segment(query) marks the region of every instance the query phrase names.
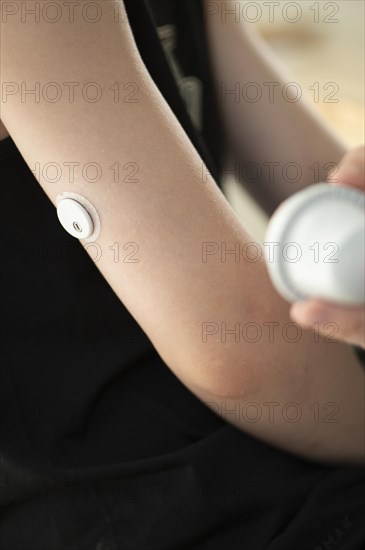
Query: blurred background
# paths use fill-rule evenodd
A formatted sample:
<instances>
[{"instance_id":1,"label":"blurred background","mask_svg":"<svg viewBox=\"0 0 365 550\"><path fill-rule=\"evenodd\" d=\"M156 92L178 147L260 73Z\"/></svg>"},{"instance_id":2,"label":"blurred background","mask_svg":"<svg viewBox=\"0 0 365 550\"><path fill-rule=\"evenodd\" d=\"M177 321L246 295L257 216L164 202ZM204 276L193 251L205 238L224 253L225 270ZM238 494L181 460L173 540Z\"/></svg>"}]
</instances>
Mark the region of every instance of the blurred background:
<instances>
[{"instance_id":1,"label":"blurred background","mask_svg":"<svg viewBox=\"0 0 365 550\"><path fill-rule=\"evenodd\" d=\"M278 0L274 3L281 4L275 8L275 15L271 23L269 7L262 10L263 15L257 23L252 23L288 67L295 82L299 83L309 99L315 107L326 119L345 144L350 148L365 143L365 120L364 97L365 60L364 25L365 13L363 0L339 0L335 2L304 0L293 2ZM257 206L250 196L233 180L226 183L227 197L258 243L263 243L268 218ZM288 4L299 4L302 12L299 20L294 23L287 22L282 15L284 9L288 8L288 19L295 19L296 13ZM320 100L315 101L315 90L311 88L315 82L320 83ZM337 89L330 86L324 92L323 85L331 82L336 83ZM326 97L331 101L331 93L338 103L323 101ZM247 16L254 19L256 13L253 11Z\"/></svg>"}]
</instances>

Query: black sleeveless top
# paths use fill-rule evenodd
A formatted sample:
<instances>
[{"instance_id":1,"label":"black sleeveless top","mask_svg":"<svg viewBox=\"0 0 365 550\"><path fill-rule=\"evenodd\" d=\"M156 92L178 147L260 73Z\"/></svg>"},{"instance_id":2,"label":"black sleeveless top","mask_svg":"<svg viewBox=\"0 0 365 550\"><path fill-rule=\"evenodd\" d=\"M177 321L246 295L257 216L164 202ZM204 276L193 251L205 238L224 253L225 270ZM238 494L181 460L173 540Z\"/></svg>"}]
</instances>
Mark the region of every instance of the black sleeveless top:
<instances>
[{"instance_id":1,"label":"black sleeveless top","mask_svg":"<svg viewBox=\"0 0 365 550\"><path fill-rule=\"evenodd\" d=\"M224 131L220 119L210 58L208 51L202 3L198 0L138 0L125 2L128 16L139 51L150 73L166 100L170 105L219 186L224 158ZM147 10L143 9L146 3Z\"/></svg>"},{"instance_id":2,"label":"black sleeveless top","mask_svg":"<svg viewBox=\"0 0 365 550\"><path fill-rule=\"evenodd\" d=\"M2 193L0 266L1 286L0 445L0 549L13 550L243 550L322 550L330 546L338 550L360 550L365 544L364 504L365 472L363 467L323 467L281 452L230 426L191 394L167 368L140 327L117 298L78 241L66 233L59 224L54 207L36 181L10 137L0 143L2 174ZM213 95L209 91L211 76L200 1L125 0L128 15L143 61L219 185L224 140Z\"/></svg>"}]
</instances>

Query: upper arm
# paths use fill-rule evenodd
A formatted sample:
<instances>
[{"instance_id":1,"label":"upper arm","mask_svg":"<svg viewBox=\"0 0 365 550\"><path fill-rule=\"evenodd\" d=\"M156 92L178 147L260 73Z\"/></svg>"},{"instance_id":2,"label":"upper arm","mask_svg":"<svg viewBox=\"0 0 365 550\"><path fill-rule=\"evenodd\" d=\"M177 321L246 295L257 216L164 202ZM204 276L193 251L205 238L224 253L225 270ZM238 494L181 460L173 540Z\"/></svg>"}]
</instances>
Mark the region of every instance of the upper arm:
<instances>
[{"instance_id":1,"label":"upper arm","mask_svg":"<svg viewBox=\"0 0 365 550\"><path fill-rule=\"evenodd\" d=\"M203 168L203 162L155 85L136 50L128 21L116 24L109 0L95 3L103 8L102 18L94 26L75 14L74 24L66 20L54 25L43 19L37 23L30 17L24 24L17 13L2 24L2 78L8 91L2 105L4 122L25 160L53 204L65 192L76 193L86 198L97 210L102 225L97 245L101 253L96 265L117 295L147 334L162 357L175 373L187 383L214 386L225 354L236 355L236 350L224 350L215 340L201 341L202 322L214 319L218 307L223 318L237 314L241 310L248 312L260 307L249 294L237 300L242 278L252 282L259 277L271 298L276 300L267 280L262 260L255 266L243 264L224 265L219 261L202 262L202 248L205 243L248 239L247 234L211 177ZM123 83L135 83L138 89L137 102L123 101ZM139 251L136 263L123 262L123 249L131 242ZM126 179L125 167L131 162L138 166L138 178ZM98 167L100 177L93 179L85 177L85 168L91 164ZM95 257L95 248L81 242L91 257ZM116 263L111 249L117 245L121 253ZM121 89L119 100L115 101L115 84ZM58 90L62 92L58 101L49 100ZM90 100L99 90L102 94L98 101ZM224 284L228 276L231 286ZM213 368L213 357L218 367Z\"/></svg>"},{"instance_id":2,"label":"upper arm","mask_svg":"<svg viewBox=\"0 0 365 550\"><path fill-rule=\"evenodd\" d=\"M2 118L24 155L34 150L35 155L47 150L47 143L50 138L50 145L62 148L67 140L76 140L79 154L83 147L80 137L92 128L93 119L105 118L106 127L110 116L129 117L130 108L121 101L112 113L110 108L114 100L113 91L109 89L114 83L120 83L120 78L135 77L138 57L129 25L112 8L116 3L109 0L94 3L98 10L87 16L79 5L70 13L70 7L59 0L59 18L54 22L49 21L38 4L39 15L26 15L23 3L11 3L12 11L3 15L1 24L2 40L1 64L2 94ZM94 128L95 139L106 130L101 126ZM118 50L124 53L119 56L112 55ZM47 135L41 131L42 126Z\"/></svg>"}]
</instances>

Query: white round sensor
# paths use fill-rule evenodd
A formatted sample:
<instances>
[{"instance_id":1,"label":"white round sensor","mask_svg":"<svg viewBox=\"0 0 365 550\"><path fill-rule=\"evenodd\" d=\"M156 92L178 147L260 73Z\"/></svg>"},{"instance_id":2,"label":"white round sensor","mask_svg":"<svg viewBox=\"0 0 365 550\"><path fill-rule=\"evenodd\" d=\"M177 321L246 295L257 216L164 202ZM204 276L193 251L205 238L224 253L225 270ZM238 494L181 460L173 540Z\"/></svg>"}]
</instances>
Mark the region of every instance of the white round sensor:
<instances>
[{"instance_id":1,"label":"white round sensor","mask_svg":"<svg viewBox=\"0 0 365 550\"><path fill-rule=\"evenodd\" d=\"M365 303L365 271L364 267L365 253L365 194L357 189L345 186L336 186L321 182L295 194L280 205L270 220L266 235L265 245L266 259L270 277L277 291L286 299L291 302L311 297L344 304L352 305Z\"/></svg>"},{"instance_id":2,"label":"white round sensor","mask_svg":"<svg viewBox=\"0 0 365 550\"><path fill-rule=\"evenodd\" d=\"M61 200L60 200L57 206L57 213L59 221L65 230L71 235L79 239L85 239L92 235L94 228L92 218L88 212L80 203L73 199L66 198Z\"/></svg>"}]
</instances>

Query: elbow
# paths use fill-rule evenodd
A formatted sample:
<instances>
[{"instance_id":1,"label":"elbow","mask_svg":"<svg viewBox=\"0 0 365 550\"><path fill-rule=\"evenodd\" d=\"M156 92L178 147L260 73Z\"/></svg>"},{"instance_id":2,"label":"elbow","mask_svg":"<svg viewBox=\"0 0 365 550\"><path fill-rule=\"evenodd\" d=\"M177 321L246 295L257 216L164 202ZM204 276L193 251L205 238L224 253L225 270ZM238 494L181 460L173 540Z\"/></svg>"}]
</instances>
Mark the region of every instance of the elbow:
<instances>
[{"instance_id":1,"label":"elbow","mask_svg":"<svg viewBox=\"0 0 365 550\"><path fill-rule=\"evenodd\" d=\"M250 354L244 352L239 353L231 350L223 352L213 347L208 353L191 355L182 362L175 370L175 372L185 385L191 389L194 393L213 396L223 399L231 399L255 394L255 390L257 375L259 370L257 364L254 364L254 357Z\"/></svg>"}]
</instances>

